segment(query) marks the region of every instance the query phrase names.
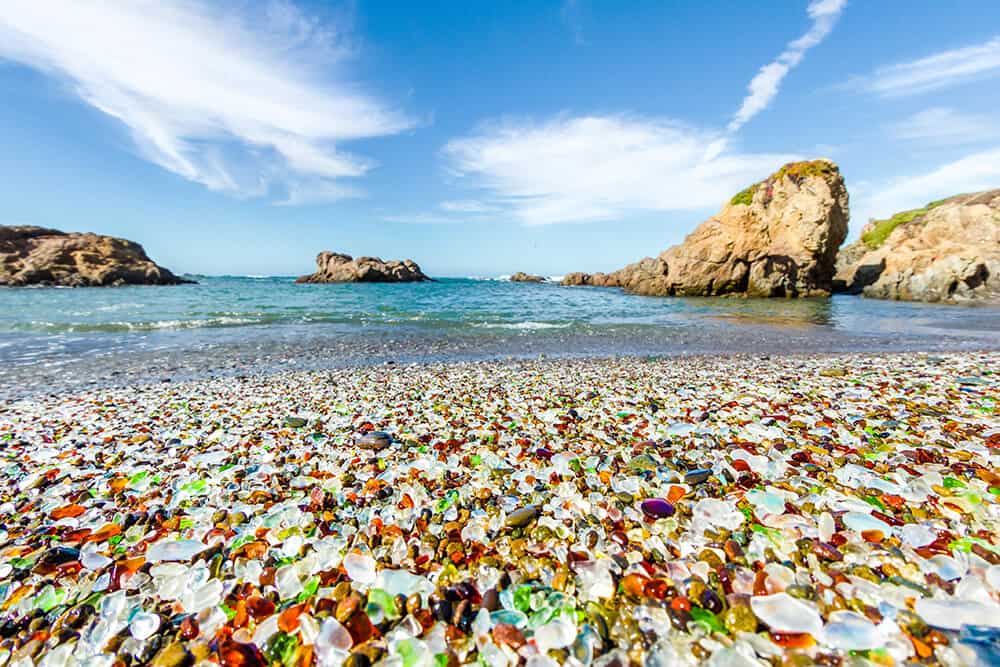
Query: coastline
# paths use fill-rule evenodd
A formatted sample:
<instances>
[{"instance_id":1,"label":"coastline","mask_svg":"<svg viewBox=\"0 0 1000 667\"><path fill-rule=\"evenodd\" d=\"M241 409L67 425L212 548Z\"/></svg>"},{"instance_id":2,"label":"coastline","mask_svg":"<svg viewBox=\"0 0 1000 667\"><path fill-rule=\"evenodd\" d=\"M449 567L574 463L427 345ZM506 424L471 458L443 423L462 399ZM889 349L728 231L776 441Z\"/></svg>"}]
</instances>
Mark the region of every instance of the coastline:
<instances>
[{"instance_id":1,"label":"coastline","mask_svg":"<svg viewBox=\"0 0 1000 667\"><path fill-rule=\"evenodd\" d=\"M801 652L815 659L857 652L872 659L966 661L988 640L958 632L960 623L996 624L994 597L1000 584L1000 421L1000 352L988 352L684 357L491 361L382 365L98 389L7 402L0 413L5 459L4 549L19 557L3 569L8 611L29 619L41 607L60 628L71 614L82 627L35 652L123 650L204 658L225 651L255 659L310 649L343 660L353 651L373 660L410 653L461 661L479 652L491 665L551 650L564 657L675 658L729 661ZM263 598L273 611L248 618L239 605Z\"/></svg>"}]
</instances>

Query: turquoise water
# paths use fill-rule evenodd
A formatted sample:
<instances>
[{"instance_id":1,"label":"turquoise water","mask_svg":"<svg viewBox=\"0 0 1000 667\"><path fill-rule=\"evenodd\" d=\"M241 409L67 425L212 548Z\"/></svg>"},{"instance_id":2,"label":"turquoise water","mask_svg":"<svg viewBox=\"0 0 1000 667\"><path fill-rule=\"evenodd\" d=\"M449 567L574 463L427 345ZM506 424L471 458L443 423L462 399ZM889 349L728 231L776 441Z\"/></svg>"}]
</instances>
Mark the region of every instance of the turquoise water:
<instances>
[{"instance_id":1,"label":"turquoise water","mask_svg":"<svg viewBox=\"0 0 1000 667\"><path fill-rule=\"evenodd\" d=\"M765 353L909 349L941 350L997 347L1000 330L1000 309L886 302L843 296L826 299L787 300L652 298L632 296L615 289L581 288L454 278L419 284L299 285L290 278L200 277L197 285L100 289L0 289L0 382L57 382L73 372L79 377L148 368L176 376L222 366L232 369L247 365L362 363L390 360L467 359L505 356L718 353L734 352Z\"/></svg>"}]
</instances>

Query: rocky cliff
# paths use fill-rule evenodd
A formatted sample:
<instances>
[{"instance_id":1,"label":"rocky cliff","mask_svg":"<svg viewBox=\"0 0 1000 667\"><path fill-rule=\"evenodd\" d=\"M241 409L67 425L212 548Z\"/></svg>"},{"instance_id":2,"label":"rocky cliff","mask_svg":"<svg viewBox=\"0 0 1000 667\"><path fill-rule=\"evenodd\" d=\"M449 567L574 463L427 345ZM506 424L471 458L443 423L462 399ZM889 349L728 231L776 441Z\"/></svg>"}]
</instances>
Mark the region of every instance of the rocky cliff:
<instances>
[{"instance_id":1,"label":"rocky cliff","mask_svg":"<svg viewBox=\"0 0 1000 667\"><path fill-rule=\"evenodd\" d=\"M416 282L430 280L413 260L393 261L384 261L375 257L359 257L355 259L345 254L323 251L316 257L317 269L316 273L298 278L296 282L303 283L377 282Z\"/></svg>"},{"instance_id":2,"label":"rocky cliff","mask_svg":"<svg viewBox=\"0 0 1000 667\"><path fill-rule=\"evenodd\" d=\"M135 285L170 285L192 282L182 279L150 260L140 244L124 239L88 233L71 233L31 226L0 226L0 285L13 286L47 285L77 287Z\"/></svg>"},{"instance_id":3,"label":"rocky cliff","mask_svg":"<svg viewBox=\"0 0 1000 667\"><path fill-rule=\"evenodd\" d=\"M702 223L679 245L608 274L571 273L564 278L563 284L621 287L636 294L670 296L704 296L734 294L764 297L795 297L829 294L837 250L846 236L849 213L847 192L837 165L827 159L787 164L766 179L749 187L736 195L712 218Z\"/></svg>"},{"instance_id":4,"label":"rocky cliff","mask_svg":"<svg viewBox=\"0 0 1000 667\"><path fill-rule=\"evenodd\" d=\"M529 274L519 271L509 277L510 282L517 282L540 283L547 282L547 279L542 276Z\"/></svg>"},{"instance_id":5,"label":"rocky cliff","mask_svg":"<svg viewBox=\"0 0 1000 667\"><path fill-rule=\"evenodd\" d=\"M873 220L863 229L860 240L843 248L838 256L834 289L875 298L939 302L955 302L973 300L1000 301L1000 189L951 197L933 202L919 209L901 212L885 220Z\"/></svg>"}]
</instances>

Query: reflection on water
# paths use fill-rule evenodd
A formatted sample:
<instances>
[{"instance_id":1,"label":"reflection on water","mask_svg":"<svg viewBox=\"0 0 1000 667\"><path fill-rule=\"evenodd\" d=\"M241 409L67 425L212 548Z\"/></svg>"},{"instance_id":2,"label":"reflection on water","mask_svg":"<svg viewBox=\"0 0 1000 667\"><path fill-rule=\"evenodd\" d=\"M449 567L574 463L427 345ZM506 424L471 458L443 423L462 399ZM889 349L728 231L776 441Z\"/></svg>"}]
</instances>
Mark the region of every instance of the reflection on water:
<instances>
[{"instance_id":1,"label":"reflection on water","mask_svg":"<svg viewBox=\"0 0 1000 667\"><path fill-rule=\"evenodd\" d=\"M683 300L690 302L692 311L706 316L740 323L779 326L791 326L830 325L834 323L834 301L828 298L786 299L705 298Z\"/></svg>"}]
</instances>

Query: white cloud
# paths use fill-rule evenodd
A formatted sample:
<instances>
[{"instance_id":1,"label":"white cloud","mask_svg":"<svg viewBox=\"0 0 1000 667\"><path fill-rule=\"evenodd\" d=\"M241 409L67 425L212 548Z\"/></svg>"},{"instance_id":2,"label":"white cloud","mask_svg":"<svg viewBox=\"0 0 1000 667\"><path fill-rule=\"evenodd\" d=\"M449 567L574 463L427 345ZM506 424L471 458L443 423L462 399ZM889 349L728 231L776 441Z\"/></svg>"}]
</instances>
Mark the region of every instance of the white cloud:
<instances>
[{"instance_id":1,"label":"white cloud","mask_svg":"<svg viewBox=\"0 0 1000 667\"><path fill-rule=\"evenodd\" d=\"M1000 138L1000 118L984 114L965 113L952 108L936 107L919 112L891 126L890 131L895 138L906 140L918 141L923 144L944 145L958 145L983 142L985 140Z\"/></svg>"},{"instance_id":2,"label":"white cloud","mask_svg":"<svg viewBox=\"0 0 1000 667\"><path fill-rule=\"evenodd\" d=\"M381 219L387 222L403 224L430 224L434 225L453 224L468 222L468 220L463 218L447 214L443 214L422 212L395 214L383 216Z\"/></svg>"},{"instance_id":3,"label":"white cloud","mask_svg":"<svg viewBox=\"0 0 1000 667\"><path fill-rule=\"evenodd\" d=\"M22 63L64 80L84 102L121 121L130 131L140 155L165 169L212 189L241 196L276 195L289 204L358 195L357 187L347 184L372 169L374 162L341 149L343 142L397 133L412 125L409 120L344 80L343 61L350 55L335 27L320 25L287 2L274 1L259 5L240 4L247 12L234 14L234 4L213 5L201 0L4 0L0 5L0 58Z\"/></svg>"},{"instance_id":4,"label":"white cloud","mask_svg":"<svg viewBox=\"0 0 1000 667\"><path fill-rule=\"evenodd\" d=\"M477 200L459 200L455 201L444 201L438 206L445 211L455 213L477 214L493 212L499 209L496 207Z\"/></svg>"},{"instance_id":5,"label":"white cloud","mask_svg":"<svg viewBox=\"0 0 1000 667\"><path fill-rule=\"evenodd\" d=\"M790 70L801 62L807 50L819 44L831 32L848 0L814 0L809 5L807 11L813 22L811 28L800 38L788 44L786 48L774 61L763 66L750 82L748 86L748 94L727 127L730 132L735 132L747 122L770 104L778 92L781 82Z\"/></svg>"},{"instance_id":6,"label":"white cloud","mask_svg":"<svg viewBox=\"0 0 1000 667\"><path fill-rule=\"evenodd\" d=\"M541 123L511 120L486 124L474 135L449 142L443 150L456 176L469 178L481 189L488 204L508 210L514 218L528 225L614 219L629 211L686 210L715 207L743 187L759 179L795 156L772 154L741 154L726 150L721 133L695 129L670 120L615 116L560 117Z\"/></svg>"},{"instance_id":7,"label":"white cloud","mask_svg":"<svg viewBox=\"0 0 1000 667\"><path fill-rule=\"evenodd\" d=\"M1000 187L1000 147L995 147L984 151L973 153L962 158L942 165L928 172L898 179L876 187L868 188L866 194L852 208L858 213L852 218L858 221L857 229L871 218L885 218L897 212L919 207L931 201L958 194L985 190Z\"/></svg>"},{"instance_id":8,"label":"white cloud","mask_svg":"<svg viewBox=\"0 0 1000 667\"><path fill-rule=\"evenodd\" d=\"M981 44L973 45L942 52L916 60L877 68L871 75L854 79L847 83L847 87L859 88L884 97L903 96L938 90L1000 73L1000 36Z\"/></svg>"}]
</instances>

